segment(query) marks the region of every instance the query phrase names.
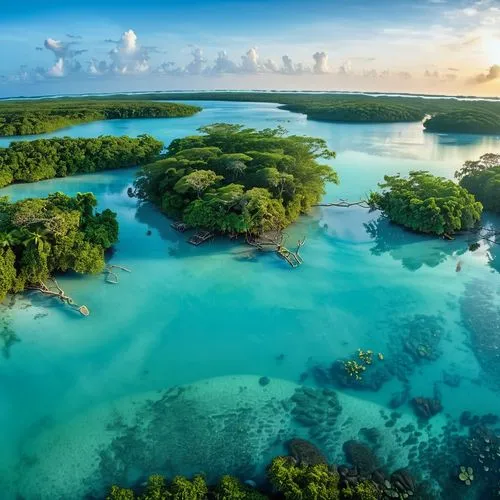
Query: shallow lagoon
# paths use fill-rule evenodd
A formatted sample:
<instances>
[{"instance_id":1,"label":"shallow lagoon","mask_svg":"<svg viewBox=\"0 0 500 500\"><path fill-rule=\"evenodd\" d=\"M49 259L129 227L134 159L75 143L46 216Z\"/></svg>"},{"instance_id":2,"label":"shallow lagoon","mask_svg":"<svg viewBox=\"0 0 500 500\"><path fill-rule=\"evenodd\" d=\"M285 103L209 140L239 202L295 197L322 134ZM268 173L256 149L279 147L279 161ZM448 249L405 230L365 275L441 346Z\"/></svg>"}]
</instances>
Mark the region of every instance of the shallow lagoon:
<instances>
[{"instance_id":1,"label":"shallow lagoon","mask_svg":"<svg viewBox=\"0 0 500 500\"><path fill-rule=\"evenodd\" d=\"M398 351L404 331L401 324L419 314L441 318L443 333L436 361L418 364L407 377L411 396L432 397L437 386L445 409L422 432L419 442L442 436L442 429L466 409L475 414L500 413L498 382L482 370L471 348L471 333L463 326L463 305L472 289L491 291L493 307L500 307L500 278L494 250L485 245L475 253L467 252L467 238L449 242L412 235L361 209L318 209L289 229L288 245L305 235L304 266L293 271L274 255L255 256L243 245L219 240L196 249L170 228L169 221L147 204L140 207L125 193L135 176L134 169L13 186L0 191L15 199L61 191L71 194L93 190L102 208L110 208L119 214L120 240L111 261L132 269L132 274L121 274L119 285L105 284L103 276L60 278L67 293L91 309L90 318L79 317L58 304L36 296L21 297L1 305L0 313L20 339L0 361L0 422L4 437L0 457L0 481L7 499L19 493L27 498L77 498L100 489L102 483L125 478L131 482L150 472L192 473L204 466L209 476L232 471L256 479L264 463L281 450L283 441L297 434L308 438L307 429L298 425L278 403L291 395L306 371L354 354L357 348L384 352L386 359ZM165 141L194 132L201 125L217 122L241 123L256 128L283 126L294 133L323 137L338 154L334 164L341 177L341 186L329 186L326 200L363 197L387 173L424 169L449 177L466 160L500 150L500 137L424 134L421 124L347 125L307 121L303 115L286 112L272 104L206 103L202 113L192 118L101 122L73 127L56 135L87 136L149 133ZM377 391L341 390L342 410L327 450L332 460L342 460L342 442L357 438L361 428L374 425L383 433L378 454L394 467L407 466L410 447L402 444L407 437L401 428L418 421L408 403L396 410L401 414L393 428L386 425L391 413L387 402L404 387L395 377ZM119 471L104 460L106 453L118 453L114 439L135 423L158 419L167 431L160 435L144 427L127 442L128 451L147 446L169 449L167 462L160 457L145 465L132 459ZM182 394L160 407L151 404L176 386L186 387ZM443 383L443 371L461 378L456 388ZM311 373L301 384L316 387ZM257 381L265 375L271 383L262 388ZM474 301L468 300L467 312L474 315ZM460 260L462 272L454 270Z\"/></svg>"}]
</instances>

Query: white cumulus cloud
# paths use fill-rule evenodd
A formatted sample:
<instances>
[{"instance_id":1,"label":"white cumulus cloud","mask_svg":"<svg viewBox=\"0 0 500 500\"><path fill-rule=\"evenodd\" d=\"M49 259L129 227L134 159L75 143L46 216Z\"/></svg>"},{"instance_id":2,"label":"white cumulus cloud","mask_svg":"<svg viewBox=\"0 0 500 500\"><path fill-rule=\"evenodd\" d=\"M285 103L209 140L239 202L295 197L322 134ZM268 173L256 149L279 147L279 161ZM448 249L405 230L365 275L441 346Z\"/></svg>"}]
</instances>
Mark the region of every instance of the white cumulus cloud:
<instances>
[{"instance_id":1,"label":"white cumulus cloud","mask_svg":"<svg viewBox=\"0 0 500 500\"><path fill-rule=\"evenodd\" d=\"M117 45L109 53L111 60L111 70L116 73L121 74L134 74L147 72L149 69L149 57L147 49L141 47L138 43L138 38L135 32L130 29L122 34L121 38L117 41Z\"/></svg>"},{"instance_id":2,"label":"white cumulus cloud","mask_svg":"<svg viewBox=\"0 0 500 500\"><path fill-rule=\"evenodd\" d=\"M328 55L324 52L317 52L313 54L314 64L313 68L313 72L317 74L322 74L327 73L329 72L328 61Z\"/></svg>"}]
</instances>

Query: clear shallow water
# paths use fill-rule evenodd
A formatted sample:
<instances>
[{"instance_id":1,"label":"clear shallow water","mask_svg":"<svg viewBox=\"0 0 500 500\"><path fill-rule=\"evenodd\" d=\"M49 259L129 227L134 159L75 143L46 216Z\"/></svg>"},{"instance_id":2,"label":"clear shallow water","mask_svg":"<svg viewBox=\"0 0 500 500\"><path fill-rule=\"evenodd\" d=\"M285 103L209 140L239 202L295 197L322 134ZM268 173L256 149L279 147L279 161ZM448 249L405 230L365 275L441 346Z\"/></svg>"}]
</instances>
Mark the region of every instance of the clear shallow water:
<instances>
[{"instance_id":1,"label":"clear shallow water","mask_svg":"<svg viewBox=\"0 0 500 500\"><path fill-rule=\"evenodd\" d=\"M26 296L0 306L0 312L21 340L10 348L10 358L0 358L0 423L4 437L0 454L0 481L8 499L20 493L27 498L78 498L112 480L133 481L150 472L192 473L203 467L211 475L235 471L253 478L267 459L281 451L282 441L295 435L309 436L277 402L290 397L304 372L354 354L357 348L383 352L388 360L404 351L402 338L409 333L400 324L418 314L441 317L443 333L436 361L412 366L407 381L411 396L433 397L436 381L445 411L432 419L419 440L440 436L445 425L466 409L476 414L499 413L500 401L493 376L484 373L472 349L472 335L463 325L464 300L483 287L494 294L490 300L496 308L500 305L500 276L494 250L485 245L475 253L467 252L467 239L446 242L412 235L361 209L318 209L289 229L289 245L307 235L302 254L306 264L293 272L273 255L255 256L245 246L219 240L196 249L170 228L169 221L149 205L139 206L125 194L135 175L134 169L13 186L0 191L14 199L60 191L70 194L93 191L101 206L118 212L121 238L111 261L132 269L132 274L121 274L119 285L106 284L102 276L64 276L60 280L68 294L89 307L92 316L85 319L42 297ZM374 187L384 174L424 169L449 177L466 160L500 150L500 138L425 134L420 124L344 125L307 121L304 116L280 110L274 104L202 103L205 111L191 118L164 120L121 120L80 125L53 135L88 136L149 133L164 141L195 132L197 127L214 122L231 122L259 128L281 125L294 133L323 137L338 154L334 164L341 177L341 186L329 186L325 199L357 199ZM408 403L398 408L401 417L395 427L387 428L388 401L405 386L395 377L377 391L340 390L343 411L327 451L333 460L342 460L342 442L357 438L360 428L374 425L384 433L379 454L393 466L407 466L409 446L403 446L401 427L418 421ZM156 457L140 468L144 458L129 459L125 475L105 460L108 453L120 454L112 440L136 421L154 421L158 427L140 428L141 441L128 433L127 453L149 446L169 448L168 461ZM186 393L161 406L146 403L163 396L162 390L187 385ZM443 371L460 376L459 388L443 384ZM466 307L468 315L485 312L469 300ZM272 380L265 388L257 382L262 375ZM304 385L316 386L310 373ZM463 271L454 271L459 260Z\"/></svg>"}]
</instances>

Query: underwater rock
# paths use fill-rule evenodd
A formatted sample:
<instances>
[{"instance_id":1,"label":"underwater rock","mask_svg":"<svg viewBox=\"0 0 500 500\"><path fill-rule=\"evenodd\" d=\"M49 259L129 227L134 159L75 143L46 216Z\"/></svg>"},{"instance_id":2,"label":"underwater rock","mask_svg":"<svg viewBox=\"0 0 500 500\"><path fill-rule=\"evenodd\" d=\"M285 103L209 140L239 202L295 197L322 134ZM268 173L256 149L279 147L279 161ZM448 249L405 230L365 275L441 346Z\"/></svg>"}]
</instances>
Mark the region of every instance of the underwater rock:
<instances>
[{"instance_id":1,"label":"underwater rock","mask_svg":"<svg viewBox=\"0 0 500 500\"><path fill-rule=\"evenodd\" d=\"M465 441L464 446L466 455L468 462L478 469L478 473L490 475L495 475L496 471L500 470L500 437L484 425L480 424L470 428L469 432L469 436Z\"/></svg>"},{"instance_id":2,"label":"underwater rock","mask_svg":"<svg viewBox=\"0 0 500 500\"><path fill-rule=\"evenodd\" d=\"M408 494L411 490L412 494L415 490L416 485L414 479L406 469L399 469L392 474L390 480L393 485L398 489L401 494L407 493Z\"/></svg>"},{"instance_id":3,"label":"underwater rock","mask_svg":"<svg viewBox=\"0 0 500 500\"><path fill-rule=\"evenodd\" d=\"M418 314L397 323L397 334L391 337L402 346L403 351L410 355L415 363L419 364L426 360L431 361L438 359L441 353L437 348L444 333L443 320L438 316Z\"/></svg>"},{"instance_id":4,"label":"underwater rock","mask_svg":"<svg viewBox=\"0 0 500 500\"><path fill-rule=\"evenodd\" d=\"M328 451L335 448L337 444L333 432L342 409L335 391L328 389L316 389L304 387L295 390L291 400L294 406L291 411L291 415L295 421L308 429L309 437Z\"/></svg>"},{"instance_id":5,"label":"underwater rock","mask_svg":"<svg viewBox=\"0 0 500 500\"><path fill-rule=\"evenodd\" d=\"M319 449L309 441L297 438L294 438L286 443L290 455L301 465L307 465L326 464L328 463L325 457Z\"/></svg>"},{"instance_id":6,"label":"underwater rock","mask_svg":"<svg viewBox=\"0 0 500 500\"><path fill-rule=\"evenodd\" d=\"M460 416L459 422L463 426L469 427L474 426L480 424L484 426L493 425L497 424L499 420L498 416L490 413L480 416L476 415L472 415L470 411L464 411Z\"/></svg>"},{"instance_id":7,"label":"underwater rock","mask_svg":"<svg viewBox=\"0 0 500 500\"><path fill-rule=\"evenodd\" d=\"M385 383L391 379L391 375L388 370L386 364L371 365L365 370L360 378L353 377L345 369L345 360L339 360L332 364L329 371L329 375L330 383L335 383L341 387L365 390L378 391Z\"/></svg>"},{"instance_id":8,"label":"underwater rock","mask_svg":"<svg viewBox=\"0 0 500 500\"><path fill-rule=\"evenodd\" d=\"M452 374L445 371L443 371L443 383L449 386L454 388L459 387L461 381L461 377L457 374Z\"/></svg>"},{"instance_id":9,"label":"underwater rock","mask_svg":"<svg viewBox=\"0 0 500 500\"><path fill-rule=\"evenodd\" d=\"M393 394L393 396L389 402L389 407L393 409L395 409L401 406L407 402L409 398L410 394L410 386L406 385L404 390L398 393Z\"/></svg>"},{"instance_id":10,"label":"underwater rock","mask_svg":"<svg viewBox=\"0 0 500 500\"><path fill-rule=\"evenodd\" d=\"M371 444L373 445L377 445L380 439L381 435L380 431L375 427L370 427L372 428L361 428L359 432L360 437L361 437Z\"/></svg>"},{"instance_id":11,"label":"underwater rock","mask_svg":"<svg viewBox=\"0 0 500 500\"><path fill-rule=\"evenodd\" d=\"M0 321L0 344L2 344L1 351L4 358L9 359L11 354L11 350L12 346L21 341L21 340L11 328L7 321L3 317Z\"/></svg>"},{"instance_id":12,"label":"underwater rock","mask_svg":"<svg viewBox=\"0 0 500 500\"><path fill-rule=\"evenodd\" d=\"M269 384L270 383L270 379L268 377L264 376L259 379L259 383L261 386L265 386Z\"/></svg>"},{"instance_id":13,"label":"underwater rock","mask_svg":"<svg viewBox=\"0 0 500 500\"><path fill-rule=\"evenodd\" d=\"M343 443L343 450L347 460L351 464L358 470L361 475L368 475L375 471L379 466L377 457L369 447L358 441L350 440Z\"/></svg>"},{"instance_id":14,"label":"underwater rock","mask_svg":"<svg viewBox=\"0 0 500 500\"><path fill-rule=\"evenodd\" d=\"M500 387L500 334L500 308L497 304L495 291L489 282L476 280L467 285L463 296L460 302L460 308L463 322L470 334L470 341L472 349L481 367L496 385Z\"/></svg>"},{"instance_id":15,"label":"underwater rock","mask_svg":"<svg viewBox=\"0 0 500 500\"><path fill-rule=\"evenodd\" d=\"M433 416L442 411L442 407L441 403L439 399L428 398L422 397L412 398L412 404L415 412L417 416L425 419L429 419Z\"/></svg>"}]
</instances>

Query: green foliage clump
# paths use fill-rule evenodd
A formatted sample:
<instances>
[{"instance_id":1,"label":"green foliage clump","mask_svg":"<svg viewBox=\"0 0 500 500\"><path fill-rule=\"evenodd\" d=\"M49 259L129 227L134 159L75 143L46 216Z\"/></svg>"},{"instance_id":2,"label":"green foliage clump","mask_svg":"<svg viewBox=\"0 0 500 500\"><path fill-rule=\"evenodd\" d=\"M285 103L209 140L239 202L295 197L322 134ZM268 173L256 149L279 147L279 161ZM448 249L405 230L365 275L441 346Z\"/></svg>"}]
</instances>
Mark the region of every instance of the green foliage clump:
<instances>
[{"instance_id":1,"label":"green foliage clump","mask_svg":"<svg viewBox=\"0 0 500 500\"><path fill-rule=\"evenodd\" d=\"M90 173L110 169L125 168L148 163L155 159L163 147L161 142L148 135L142 135L136 138L124 137L103 136L96 138L71 138L67 137L15 142L11 143L8 148L0 148L0 188L15 182L31 182L58 177L63 177L80 173Z\"/></svg>"},{"instance_id":2,"label":"green foliage clump","mask_svg":"<svg viewBox=\"0 0 500 500\"><path fill-rule=\"evenodd\" d=\"M377 500L382 498L382 494L375 483L369 480L365 480L354 486L348 486L342 490L341 500Z\"/></svg>"},{"instance_id":3,"label":"green foliage clump","mask_svg":"<svg viewBox=\"0 0 500 500\"><path fill-rule=\"evenodd\" d=\"M298 136L286 136L282 128L258 131L244 128L239 125L215 124L199 129L203 134L174 140L163 158L142 168L135 184L137 195L156 204L169 216L183 220L190 227L207 229L230 234L260 234L266 231L284 228L321 200L326 182L338 183L338 177L331 167L317 162L319 158L331 158L335 156L321 139Z\"/></svg>"},{"instance_id":4,"label":"green foliage clump","mask_svg":"<svg viewBox=\"0 0 500 500\"><path fill-rule=\"evenodd\" d=\"M455 173L455 177L459 180L460 185L475 196L483 205L485 209L498 213L500 213L500 155L489 153L481 156L479 160L475 161L467 161L461 169Z\"/></svg>"},{"instance_id":5,"label":"green foliage clump","mask_svg":"<svg viewBox=\"0 0 500 500\"><path fill-rule=\"evenodd\" d=\"M0 199L0 286L0 301L7 293L22 291L27 285L40 283L56 272L64 272L70 270L80 273L97 273L104 269L104 251L116 243L118 236L118 225L115 214L107 209L100 213L95 212L97 201L92 193L78 194L74 198L60 193L56 193L42 199L26 199L11 204L6 197Z\"/></svg>"},{"instance_id":6,"label":"green foliage clump","mask_svg":"<svg viewBox=\"0 0 500 500\"><path fill-rule=\"evenodd\" d=\"M483 207L467 190L450 180L434 176L428 172L422 171L412 171L407 178L402 178L398 175L384 177L385 182L379 185L383 192L372 192L369 201L372 207L382 210L392 221L415 231L439 235L451 235L458 231L470 229L479 221Z\"/></svg>"},{"instance_id":7,"label":"green foliage clump","mask_svg":"<svg viewBox=\"0 0 500 500\"><path fill-rule=\"evenodd\" d=\"M134 500L135 498L134 492L130 489L122 488L118 486L113 485L110 490L109 494L107 495L106 500Z\"/></svg>"},{"instance_id":8,"label":"green foliage clump","mask_svg":"<svg viewBox=\"0 0 500 500\"><path fill-rule=\"evenodd\" d=\"M220 480L215 490L215 500L265 500L267 497L263 495L256 490L241 483L238 479L232 476L224 475Z\"/></svg>"},{"instance_id":9,"label":"green foliage clump","mask_svg":"<svg viewBox=\"0 0 500 500\"><path fill-rule=\"evenodd\" d=\"M268 475L271 482L278 491L283 494L286 499L295 500L335 500L339 498L339 476L336 470L332 470L325 464L320 464L309 466L299 466L289 457L276 457L271 463L268 470Z\"/></svg>"},{"instance_id":10,"label":"green foliage clump","mask_svg":"<svg viewBox=\"0 0 500 500\"><path fill-rule=\"evenodd\" d=\"M111 100L103 98L64 98L58 99L10 101L0 102L0 136L30 135L44 133L74 125L99 120L141 118L162 118L190 116L200 111L199 107L176 103L160 102L145 102L141 100Z\"/></svg>"},{"instance_id":11,"label":"green foliage clump","mask_svg":"<svg viewBox=\"0 0 500 500\"><path fill-rule=\"evenodd\" d=\"M495 134L500 133L500 117L498 113L485 110L474 110L461 110L451 111L443 113L439 113L425 121L424 126L427 131L434 132L466 133L487 134Z\"/></svg>"},{"instance_id":12,"label":"green foliage clump","mask_svg":"<svg viewBox=\"0 0 500 500\"><path fill-rule=\"evenodd\" d=\"M170 496L168 492L166 482L164 477L158 474L154 474L149 477L147 482L146 489L144 493L140 498L143 500L164 500Z\"/></svg>"},{"instance_id":13,"label":"green foliage clump","mask_svg":"<svg viewBox=\"0 0 500 500\"><path fill-rule=\"evenodd\" d=\"M170 497L174 500L203 500L207 497L208 489L205 480L202 476L198 475L193 478L192 482L184 476L176 476L173 480L170 489Z\"/></svg>"}]
</instances>

